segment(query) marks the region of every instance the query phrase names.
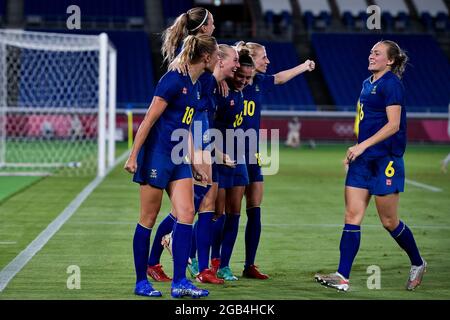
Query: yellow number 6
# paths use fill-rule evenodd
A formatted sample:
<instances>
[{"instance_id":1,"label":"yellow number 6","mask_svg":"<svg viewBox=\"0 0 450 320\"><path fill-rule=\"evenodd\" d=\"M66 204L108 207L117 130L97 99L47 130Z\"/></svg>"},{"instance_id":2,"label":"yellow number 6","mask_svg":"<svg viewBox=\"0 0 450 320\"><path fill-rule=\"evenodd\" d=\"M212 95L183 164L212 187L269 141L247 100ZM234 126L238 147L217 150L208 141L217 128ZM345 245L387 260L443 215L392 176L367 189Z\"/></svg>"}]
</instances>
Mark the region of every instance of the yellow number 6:
<instances>
[{"instance_id":1,"label":"yellow number 6","mask_svg":"<svg viewBox=\"0 0 450 320\"><path fill-rule=\"evenodd\" d=\"M395 169L391 166L393 165L393 161L390 161L385 170L385 174L387 177L391 177L394 176L395 172Z\"/></svg>"}]
</instances>

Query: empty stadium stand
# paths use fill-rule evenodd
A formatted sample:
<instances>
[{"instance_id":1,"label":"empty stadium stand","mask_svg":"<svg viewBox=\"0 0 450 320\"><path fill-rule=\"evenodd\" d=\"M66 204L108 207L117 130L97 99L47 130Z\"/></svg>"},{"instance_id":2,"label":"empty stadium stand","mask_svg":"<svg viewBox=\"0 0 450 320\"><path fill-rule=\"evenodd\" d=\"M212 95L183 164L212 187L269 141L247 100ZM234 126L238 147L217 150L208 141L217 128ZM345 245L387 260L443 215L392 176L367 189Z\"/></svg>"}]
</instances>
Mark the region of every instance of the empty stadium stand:
<instances>
[{"instance_id":1,"label":"empty stadium stand","mask_svg":"<svg viewBox=\"0 0 450 320\"><path fill-rule=\"evenodd\" d=\"M299 7L301 12L303 16L305 26L307 30L318 29L323 29L329 26L331 22L331 9L327 0L298 0Z\"/></svg>"},{"instance_id":2,"label":"empty stadium stand","mask_svg":"<svg viewBox=\"0 0 450 320\"><path fill-rule=\"evenodd\" d=\"M430 0L425 2L420 0L413 0L412 2L416 9L420 18L426 29L428 31L434 30L439 31L450 31L450 24L449 13L448 9L443 0Z\"/></svg>"},{"instance_id":3,"label":"empty stadium stand","mask_svg":"<svg viewBox=\"0 0 450 320\"><path fill-rule=\"evenodd\" d=\"M368 62L368 56L373 45L381 39L389 39L395 41L406 50L410 58L403 81L406 91L406 106L409 111L422 112L447 112L450 99L450 91L448 86L450 82L450 65L447 58L433 37L429 35L398 35L350 34L322 34L314 33L312 37L312 44L317 56L318 62L322 67L324 78L338 110L353 110L361 90L362 81L371 75L367 70Z\"/></svg>"},{"instance_id":4,"label":"empty stadium stand","mask_svg":"<svg viewBox=\"0 0 450 320\"><path fill-rule=\"evenodd\" d=\"M397 30L405 30L409 26L410 20L409 22L410 13L408 9L404 0L375 0L374 3L380 7L384 24L384 28L388 31L390 31L395 28Z\"/></svg>"},{"instance_id":5,"label":"empty stadium stand","mask_svg":"<svg viewBox=\"0 0 450 320\"><path fill-rule=\"evenodd\" d=\"M135 0L131 1L123 0L98 0L94 1L90 0L24 0L24 13L26 21L28 25L41 25L39 24L50 25L52 22L56 24L65 22L69 16L66 9L73 4L79 6L81 13L81 20L85 25L90 24L103 26L108 24L121 26L124 25L143 26L145 21L144 17L145 13L144 0Z\"/></svg>"},{"instance_id":6,"label":"empty stadium stand","mask_svg":"<svg viewBox=\"0 0 450 320\"><path fill-rule=\"evenodd\" d=\"M261 6L266 26L272 33L277 34L282 34L286 32L290 32L289 28L290 29L292 25L292 9L291 4L289 0L280 0L276 1L268 0L261 0Z\"/></svg>"},{"instance_id":7,"label":"empty stadium stand","mask_svg":"<svg viewBox=\"0 0 450 320\"><path fill-rule=\"evenodd\" d=\"M0 0L0 26L2 25L4 20L5 20L6 5L6 1L4 0Z\"/></svg>"},{"instance_id":8,"label":"empty stadium stand","mask_svg":"<svg viewBox=\"0 0 450 320\"><path fill-rule=\"evenodd\" d=\"M364 0L336 0L336 5L339 12L339 15L346 28L351 30L356 28L357 29L361 29L365 26L365 22L367 18L367 12L366 14L367 6L367 2Z\"/></svg>"},{"instance_id":9,"label":"empty stadium stand","mask_svg":"<svg viewBox=\"0 0 450 320\"><path fill-rule=\"evenodd\" d=\"M292 110L296 109L305 110L316 110L312 95L309 88L304 75L300 75L285 84L277 86L271 93L266 95L264 100L265 104L264 109L277 110ZM304 61L299 58L293 44L289 42L258 42L266 47L267 56L271 62L268 67L267 74L274 74L283 70L294 67Z\"/></svg>"}]
</instances>

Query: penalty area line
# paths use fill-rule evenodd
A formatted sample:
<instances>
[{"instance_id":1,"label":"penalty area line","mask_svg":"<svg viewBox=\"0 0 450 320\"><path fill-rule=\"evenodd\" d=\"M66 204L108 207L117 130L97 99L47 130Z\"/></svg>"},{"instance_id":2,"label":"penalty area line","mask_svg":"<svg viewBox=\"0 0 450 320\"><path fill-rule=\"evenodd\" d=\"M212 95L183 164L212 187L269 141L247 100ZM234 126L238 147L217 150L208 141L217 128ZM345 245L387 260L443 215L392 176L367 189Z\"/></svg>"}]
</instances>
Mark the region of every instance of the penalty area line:
<instances>
[{"instance_id":1,"label":"penalty area line","mask_svg":"<svg viewBox=\"0 0 450 320\"><path fill-rule=\"evenodd\" d=\"M416 187L422 188L433 192L442 192L443 190L439 188L422 183L413 180L407 179L405 179L405 182L408 184L412 185Z\"/></svg>"},{"instance_id":2,"label":"penalty area line","mask_svg":"<svg viewBox=\"0 0 450 320\"><path fill-rule=\"evenodd\" d=\"M4 290L8 284L23 267L31 260L34 255L42 249L42 248L64 224L76 211L86 199L104 179L112 170L128 156L128 150L118 158L116 160L114 164L106 173L104 177L97 177L84 188L77 196L39 235L21 252L7 265L0 271L0 293Z\"/></svg>"}]
</instances>

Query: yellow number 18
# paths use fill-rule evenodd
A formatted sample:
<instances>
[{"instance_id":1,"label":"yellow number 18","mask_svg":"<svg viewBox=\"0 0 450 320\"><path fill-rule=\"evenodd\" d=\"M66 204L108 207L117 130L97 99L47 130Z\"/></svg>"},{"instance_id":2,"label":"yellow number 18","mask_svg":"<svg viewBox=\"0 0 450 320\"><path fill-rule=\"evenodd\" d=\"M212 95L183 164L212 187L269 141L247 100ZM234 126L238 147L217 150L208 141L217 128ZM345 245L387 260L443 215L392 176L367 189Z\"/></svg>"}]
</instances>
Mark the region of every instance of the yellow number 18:
<instances>
[{"instance_id":1,"label":"yellow number 18","mask_svg":"<svg viewBox=\"0 0 450 320\"><path fill-rule=\"evenodd\" d=\"M189 125L192 121L193 116L194 112L194 108L187 106L186 109L185 113L181 122Z\"/></svg>"}]
</instances>

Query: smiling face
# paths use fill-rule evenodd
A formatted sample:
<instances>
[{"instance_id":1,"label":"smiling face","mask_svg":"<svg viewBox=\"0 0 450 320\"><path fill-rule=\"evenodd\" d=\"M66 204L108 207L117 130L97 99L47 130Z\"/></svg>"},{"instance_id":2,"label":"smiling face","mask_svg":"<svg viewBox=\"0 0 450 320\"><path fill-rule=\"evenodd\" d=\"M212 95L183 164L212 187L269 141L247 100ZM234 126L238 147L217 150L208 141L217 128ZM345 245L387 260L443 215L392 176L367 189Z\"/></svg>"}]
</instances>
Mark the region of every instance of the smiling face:
<instances>
[{"instance_id":1,"label":"smiling face","mask_svg":"<svg viewBox=\"0 0 450 320\"><path fill-rule=\"evenodd\" d=\"M255 66L256 71L262 73L266 73L268 65L270 64L270 61L267 56L266 49L262 47L257 49L256 48L254 56L252 56L253 60L254 60Z\"/></svg>"},{"instance_id":2,"label":"smiling face","mask_svg":"<svg viewBox=\"0 0 450 320\"><path fill-rule=\"evenodd\" d=\"M388 49L386 45L380 42L376 44L375 44L373 48L371 49L370 54L368 58L369 61L368 70L372 72L373 73L378 73L383 72L392 65L393 61L391 58L390 60L388 56L387 49Z\"/></svg>"},{"instance_id":3,"label":"smiling face","mask_svg":"<svg viewBox=\"0 0 450 320\"><path fill-rule=\"evenodd\" d=\"M233 84L236 89L240 91L242 91L247 84L251 81L254 68L249 66L240 66L235 73L233 80Z\"/></svg>"},{"instance_id":4,"label":"smiling face","mask_svg":"<svg viewBox=\"0 0 450 320\"><path fill-rule=\"evenodd\" d=\"M236 71L240 66L239 62L239 58L238 54L236 50L232 48L226 48L226 53L225 57L221 60L221 66L223 74L226 78L233 78Z\"/></svg>"}]
</instances>

